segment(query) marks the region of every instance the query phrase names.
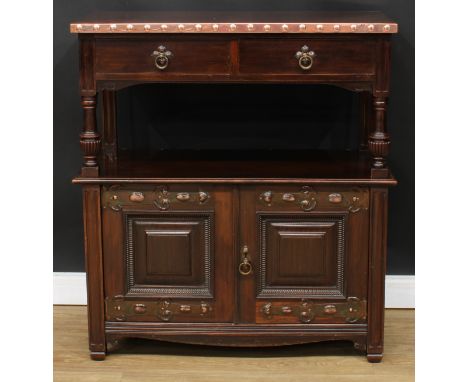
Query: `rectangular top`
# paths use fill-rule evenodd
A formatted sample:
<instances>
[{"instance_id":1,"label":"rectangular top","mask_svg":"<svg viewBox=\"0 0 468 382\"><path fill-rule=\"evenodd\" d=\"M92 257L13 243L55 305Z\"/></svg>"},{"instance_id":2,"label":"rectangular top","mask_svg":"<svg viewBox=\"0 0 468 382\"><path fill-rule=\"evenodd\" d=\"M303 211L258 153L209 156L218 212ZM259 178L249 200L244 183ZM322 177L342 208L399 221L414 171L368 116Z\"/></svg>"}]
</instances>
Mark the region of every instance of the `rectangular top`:
<instances>
[{"instance_id":1,"label":"rectangular top","mask_svg":"<svg viewBox=\"0 0 468 382\"><path fill-rule=\"evenodd\" d=\"M121 12L96 14L70 24L70 33L264 33L304 33L308 34L319 33L397 33L398 25L379 12L316 12L308 11L306 12Z\"/></svg>"}]
</instances>

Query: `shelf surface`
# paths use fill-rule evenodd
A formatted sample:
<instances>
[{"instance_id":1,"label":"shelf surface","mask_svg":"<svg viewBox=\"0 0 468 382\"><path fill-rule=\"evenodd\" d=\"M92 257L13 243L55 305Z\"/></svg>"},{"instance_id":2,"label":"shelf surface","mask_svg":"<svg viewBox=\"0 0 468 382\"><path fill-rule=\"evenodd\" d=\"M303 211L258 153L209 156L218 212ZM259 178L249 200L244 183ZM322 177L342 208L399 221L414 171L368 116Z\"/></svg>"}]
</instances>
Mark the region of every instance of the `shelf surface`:
<instances>
[{"instance_id":1,"label":"shelf surface","mask_svg":"<svg viewBox=\"0 0 468 382\"><path fill-rule=\"evenodd\" d=\"M381 13L372 11L346 12L318 12L314 11L288 12L261 11L197 12L181 12L167 11L165 12L125 12L97 13L71 23L70 28L70 33L397 33L398 25Z\"/></svg>"},{"instance_id":2,"label":"shelf surface","mask_svg":"<svg viewBox=\"0 0 468 382\"><path fill-rule=\"evenodd\" d=\"M75 177L73 183L95 183L99 184L120 183L265 183L357 184L396 185L396 181L393 176L383 179L371 179L371 166L367 155L353 152L322 152L273 150L266 151L161 151L151 156L135 155L120 153L118 161L113 164L107 164L100 167L100 177Z\"/></svg>"}]
</instances>

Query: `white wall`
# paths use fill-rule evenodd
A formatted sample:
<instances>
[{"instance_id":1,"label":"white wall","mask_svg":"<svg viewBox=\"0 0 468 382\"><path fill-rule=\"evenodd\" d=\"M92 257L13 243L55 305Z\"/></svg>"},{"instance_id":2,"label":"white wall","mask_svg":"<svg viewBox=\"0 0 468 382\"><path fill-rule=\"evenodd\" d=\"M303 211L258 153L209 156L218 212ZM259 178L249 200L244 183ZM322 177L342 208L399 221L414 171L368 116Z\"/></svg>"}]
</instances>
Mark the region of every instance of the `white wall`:
<instances>
[{"instance_id":1,"label":"white wall","mask_svg":"<svg viewBox=\"0 0 468 382\"><path fill-rule=\"evenodd\" d=\"M54 296L53 300L54 304L69 305L86 305L86 273L55 272L54 275ZM415 308L415 276L397 276L387 275L386 280L386 308Z\"/></svg>"}]
</instances>

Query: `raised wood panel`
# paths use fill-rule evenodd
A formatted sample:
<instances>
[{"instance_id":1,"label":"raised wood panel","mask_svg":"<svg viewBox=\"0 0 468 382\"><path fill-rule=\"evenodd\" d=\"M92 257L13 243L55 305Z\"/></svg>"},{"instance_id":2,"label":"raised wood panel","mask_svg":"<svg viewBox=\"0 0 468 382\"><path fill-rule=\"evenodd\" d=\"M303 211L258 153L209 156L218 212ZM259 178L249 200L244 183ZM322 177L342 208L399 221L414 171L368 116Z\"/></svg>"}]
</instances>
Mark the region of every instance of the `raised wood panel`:
<instances>
[{"instance_id":1,"label":"raised wood panel","mask_svg":"<svg viewBox=\"0 0 468 382\"><path fill-rule=\"evenodd\" d=\"M133 237L128 237L132 242L133 253L135 265L135 282L141 284L171 284L175 282L187 285L200 285L203 281L203 260L205 256L209 261L210 249L210 242L204 242L204 219L197 221L175 222L165 217L163 218L144 218L140 220L131 219Z\"/></svg>"},{"instance_id":2,"label":"raised wood panel","mask_svg":"<svg viewBox=\"0 0 468 382\"><path fill-rule=\"evenodd\" d=\"M168 232L164 231L145 230L146 258L146 266L147 274L151 276L192 276L192 255L191 247L192 241L190 235L191 231L172 231Z\"/></svg>"},{"instance_id":3,"label":"raised wood panel","mask_svg":"<svg viewBox=\"0 0 468 382\"><path fill-rule=\"evenodd\" d=\"M199 213L170 212L141 215L126 214L127 223L126 244L127 251L126 260L128 290L126 295L137 296L163 297L168 295L212 297L213 259L213 220L212 213Z\"/></svg>"},{"instance_id":4,"label":"raised wood panel","mask_svg":"<svg viewBox=\"0 0 468 382\"><path fill-rule=\"evenodd\" d=\"M259 213L257 218L260 235L260 264L258 278L258 297L288 298L293 297L344 297L344 281L343 277L346 236L346 213L337 215L309 214L269 214Z\"/></svg>"},{"instance_id":5,"label":"raised wood panel","mask_svg":"<svg viewBox=\"0 0 468 382\"><path fill-rule=\"evenodd\" d=\"M326 263L325 259L327 256L326 251L329 246L325 244L326 238L326 232L320 232L298 233L296 232L278 232L279 238L278 259L278 277L284 279L289 278L295 282L299 278L323 276L326 272ZM273 278L270 284L277 284Z\"/></svg>"}]
</instances>

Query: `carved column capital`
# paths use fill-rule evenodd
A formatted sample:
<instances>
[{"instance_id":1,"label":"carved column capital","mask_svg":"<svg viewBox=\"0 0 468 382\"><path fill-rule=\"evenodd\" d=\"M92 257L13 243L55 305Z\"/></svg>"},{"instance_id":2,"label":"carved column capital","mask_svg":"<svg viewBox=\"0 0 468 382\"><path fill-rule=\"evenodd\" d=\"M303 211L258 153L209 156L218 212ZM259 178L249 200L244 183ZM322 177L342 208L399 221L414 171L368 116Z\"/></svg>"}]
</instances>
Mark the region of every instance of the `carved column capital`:
<instances>
[{"instance_id":1,"label":"carved column capital","mask_svg":"<svg viewBox=\"0 0 468 382\"><path fill-rule=\"evenodd\" d=\"M369 149L371 153L373 160L373 167L379 169L387 167L386 163L386 159L389 153L390 149L390 143L389 135L385 133L371 133L369 137L368 144Z\"/></svg>"},{"instance_id":2,"label":"carved column capital","mask_svg":"<svg viewBox=\"0 0 468 382\"><path fill-rule=\"evenodd\" d=\"M85 132L80 133L80 146L83 153L83 166L88 167L94 167L98 165L97 160L97 156L100 150L101 142L100 134L96 132Z\"/></svg>"}]
</instances>

